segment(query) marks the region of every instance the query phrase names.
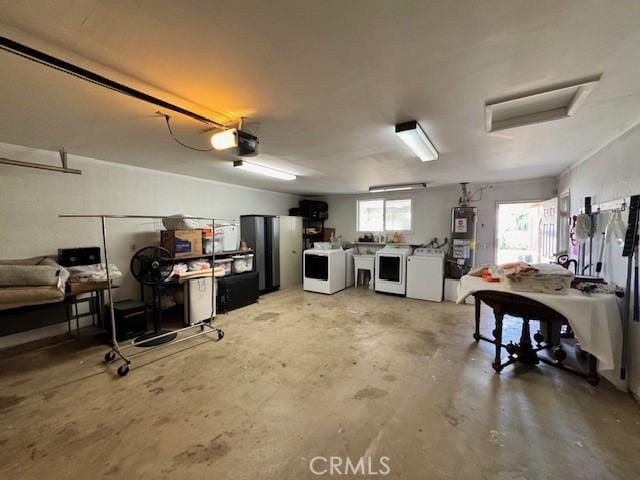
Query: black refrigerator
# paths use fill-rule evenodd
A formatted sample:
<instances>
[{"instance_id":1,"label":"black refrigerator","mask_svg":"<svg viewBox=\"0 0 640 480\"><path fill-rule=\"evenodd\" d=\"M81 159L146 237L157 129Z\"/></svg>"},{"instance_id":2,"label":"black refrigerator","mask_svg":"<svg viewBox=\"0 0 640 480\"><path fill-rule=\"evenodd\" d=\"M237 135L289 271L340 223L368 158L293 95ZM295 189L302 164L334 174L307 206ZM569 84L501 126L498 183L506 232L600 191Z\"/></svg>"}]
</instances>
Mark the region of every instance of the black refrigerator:
<instances>
[{"instance_id":1,"label":"black refrigerator","mask_svg":"<svg viewBox=\"0 0 640 480\"><path fill-rule=\"evenodd\" d=\"M254 215L244 215L240 217L241 229L241 237L254 252L254 271L257 271L259 276L259 287L260 293L265 293L279 289L280 284L280 279L279 224L279 218L276 216Z\"/></svg>"}]
</instances>

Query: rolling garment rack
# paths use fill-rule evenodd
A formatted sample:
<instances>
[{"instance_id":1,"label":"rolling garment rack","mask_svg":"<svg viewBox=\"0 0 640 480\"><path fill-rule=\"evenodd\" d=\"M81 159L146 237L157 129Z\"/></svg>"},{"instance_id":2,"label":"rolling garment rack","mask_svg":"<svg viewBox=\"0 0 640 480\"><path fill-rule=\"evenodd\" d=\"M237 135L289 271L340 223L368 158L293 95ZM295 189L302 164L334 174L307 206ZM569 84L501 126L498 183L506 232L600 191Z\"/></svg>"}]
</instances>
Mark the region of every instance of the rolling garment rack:
<instances>
[{"instance_id":1,"label":"rolling garment rack","mask_svg":"<svg viewBox=\"0 0 640 480\"><path fill-rule=\"evenodd\" d=\"M166 216L95 214L61 214L58 218L93 218L100 219L104 252L110 310L111 332L112 349L104 355L104 360L109 363L113 361L117 356L125 362L117 369L120 377L127 375L133 357L167 346L182 342L209 333L215 333L219 342L224 336L224 331L213 325L215 314L215 277L214 272L215 250L212 245L211 262L212 296L212 310L211 317L207 320L199 321L189 326L180 329L158 334L140 341L132 340L123 345L119 343L116 337L116 328L113 301L107 238L107 219L131 219L160 220ZM185 332L191 330L200 330L182 338L177 338L154 346L153 342L168 336ZM211 222L212 228L215 228L215 219L210 217L180 217L185 219L200 220ZM149 342L152 346L148 346L141 350L131 353L127 353L132 347L142 347ZM204 254L202 258L210 256Z\"/></svg>"}]
</instances>

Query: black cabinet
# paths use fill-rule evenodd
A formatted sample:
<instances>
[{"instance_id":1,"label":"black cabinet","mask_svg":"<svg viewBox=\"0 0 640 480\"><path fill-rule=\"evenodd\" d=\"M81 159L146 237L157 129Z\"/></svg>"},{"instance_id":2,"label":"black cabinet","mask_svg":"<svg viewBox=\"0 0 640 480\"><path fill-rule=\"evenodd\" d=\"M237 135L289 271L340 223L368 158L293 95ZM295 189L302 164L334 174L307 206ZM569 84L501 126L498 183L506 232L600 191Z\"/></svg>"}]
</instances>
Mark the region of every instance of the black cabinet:
<instances>
[{"instance_id":1,"label":"black cabinet","mask_svg":"<svg viewBox=\"0 0 640 480\"><path fill-rule=\"evenodd\" d=\"M259 295L259 276L258 272L245 272L247 273L237 274L230 276L217 279L217 311L222 314L257 302Z\"/></svg>"},{"instance_id":2,"label":"black cabinet","mask_svg":"<svg viewBox=\"0 0 640 480\"><path fill-rule=\"evenodd\" d=\"M116 332L116 339L120 342L142 335L147 332L147 309L144 303L132 300L122 300L124 301L114 302L114 312ZM109 314L104 322L107 332L111 333L111 318Z\"/></svg>"},{"instance_id":3,"label":"black cabinet","mask_svg":"<svg viewBox=\"0 0 640 480\"><path fill-rule=\"evenodd\" d=\"M280 283L279 218L274 216L254 215L244 215L240 217L242 238L254 252L254 271L259 274L259 289L260 293L266 293L279 289Z\"/></svg>"}]
</instances>

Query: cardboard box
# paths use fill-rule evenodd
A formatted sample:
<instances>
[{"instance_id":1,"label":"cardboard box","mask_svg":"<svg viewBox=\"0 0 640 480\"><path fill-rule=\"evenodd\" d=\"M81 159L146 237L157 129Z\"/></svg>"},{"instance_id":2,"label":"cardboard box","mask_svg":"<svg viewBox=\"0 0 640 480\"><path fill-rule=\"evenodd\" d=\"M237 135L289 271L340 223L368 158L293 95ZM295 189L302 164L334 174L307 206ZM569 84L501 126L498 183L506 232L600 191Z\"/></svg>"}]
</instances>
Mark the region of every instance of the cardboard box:
<instances>
[{"instance_id":1,"label":"cardboard box","mask_svg":"<svg viewBox=\"0 0 640 480\"><path fill-rule=\"evenodd\" d=\"M335 228L324 228L323 232L322 241L325 242L329 242L331 239L332 234L335 235Z\"/></svg>"},{"instance_id":2,"label":"cardboard box","mask_svg":"<svg viewBox=\"0 0 640 480\"><path fill-rule=\"evenodd\" d=\"M202 255L202 238L203 234L201 229L196 229L192 230L167 230L161 231L161 245L173 254L175 258L180 258L199 255Z\"/></svg>"}]
</instances>

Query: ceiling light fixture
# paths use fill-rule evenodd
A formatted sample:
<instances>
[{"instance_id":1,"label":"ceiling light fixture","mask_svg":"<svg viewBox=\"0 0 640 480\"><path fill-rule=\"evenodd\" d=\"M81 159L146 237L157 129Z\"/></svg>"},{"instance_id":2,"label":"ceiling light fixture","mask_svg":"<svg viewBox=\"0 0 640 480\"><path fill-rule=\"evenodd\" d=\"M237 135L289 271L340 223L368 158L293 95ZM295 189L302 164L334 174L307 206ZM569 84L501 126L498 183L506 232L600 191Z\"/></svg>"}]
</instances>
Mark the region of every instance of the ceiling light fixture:
<instances>
[{"instance_id":1,"label":"ceiling light fixture","mask_svg":"<svg viewBox=\"0 0 640 480\"><path fill-rule=\"evenodd\" d=\"M240 169L267 176L283 180L291 181L297 179L296 175L278 170L258 164L254 163L249 163L243 160L233 161L233 166Z\"/></svg>"},{"instance_id":2,"label":"ceiling light fixture","mask_svg":"<svg viewBox=\"0 0 640 480\"><path fill-rule=\"evenodd\" d=\"M382 186L375 186L369 187L369 193L393 192L396 191L417 190L426 188L427 184L423 182L419 183L390 185Z\"/></svg>"},{"instance_id":3,"label":"ceiling light fixture","mask_svg":"<svg viewBox=\"0 0 640 480\"><path fill-rule=\"evenodd\" d=\"M237 147L238 144L237 139L237 130L233 128L216 133L211 136L211 145L217 150L225 150L231 148Z\"/></svg>"},{"instance_id":4,"label":"ceiling light fixture","mask_svg":"<svg viewBox=\"0 0 640 480\"><path fill-rule=\"evenodd\" d=\"M429 139L424 131L417 122L414 120L408 122L402 123L395 126L395 132L416 155L424 162L436 160L439 158L439 153Z\"/></svg>"}]
</instances>

